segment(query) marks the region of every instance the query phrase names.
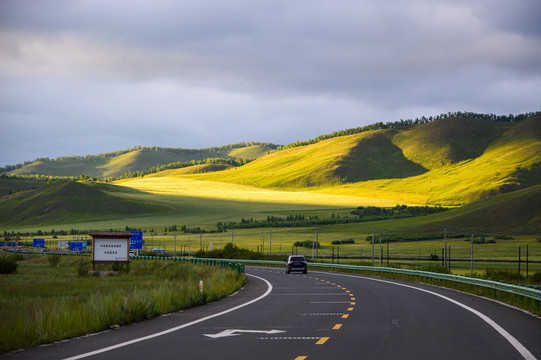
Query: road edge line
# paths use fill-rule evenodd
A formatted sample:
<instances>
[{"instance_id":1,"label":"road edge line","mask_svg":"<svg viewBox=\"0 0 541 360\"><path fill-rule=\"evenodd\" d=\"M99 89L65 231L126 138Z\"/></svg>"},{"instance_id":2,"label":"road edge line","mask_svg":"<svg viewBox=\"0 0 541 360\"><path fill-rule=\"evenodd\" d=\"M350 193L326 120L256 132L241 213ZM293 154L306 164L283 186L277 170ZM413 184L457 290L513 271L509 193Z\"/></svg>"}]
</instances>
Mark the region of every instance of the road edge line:
<instances>
[{"instance_id":1,"label":"road edge line","mask_svg":"<svg viewBox=\"0 0 541 360\"><path fill-rule=\"evenodd\" d=\"M268 288L266 292L262 295L245 303L236 306L230 309L192 321L188 323L174 327L173 328L149 335L131 340L107 347L82 354L66 358L63 360L77 360L109 351L134 344L143 341L165 335L179 330L205 321L234 311L254 303L264 298L270 294L273 289L272 284L267 280L261 277L249 274L245 274L263 281L267 284Z\"/></svg>"},{"instance_id":2,"label":"road edge line","mask_svg":"<svg viewBox=\"0 0 541 360\"><path fill-rule=\"evenodd\" d=\"M358 276L326 272L326 274L363 279L374 281L387 283L395 285L413 289L431 294L432 295L439 297L452 303L466 310L471 312L479 317L488 324L510 343L526 360L536 360L537 358L523 345L514 337L493 320L479 311L448 297L429 290L428 290L410 285L398 283L386 280L373 278L364 276Z\"/></svg>"}]
</instances>

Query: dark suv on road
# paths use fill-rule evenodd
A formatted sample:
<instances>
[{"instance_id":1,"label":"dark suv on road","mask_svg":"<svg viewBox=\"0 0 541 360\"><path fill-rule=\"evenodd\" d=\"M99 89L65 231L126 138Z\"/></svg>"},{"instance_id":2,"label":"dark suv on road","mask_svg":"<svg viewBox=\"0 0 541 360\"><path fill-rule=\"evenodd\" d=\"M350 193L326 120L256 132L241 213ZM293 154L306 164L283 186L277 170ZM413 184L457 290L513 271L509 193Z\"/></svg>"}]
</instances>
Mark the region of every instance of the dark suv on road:
<instances>
[{"instance_id":1,"label":"dark suv on road","mask_svg":"<svg viewBox=\"0 0 541 360\"><path fill-rule=\"evenodd\" d=\"M286 266L286 274L288 274L292 271L302 271L305 275L307 272L307 262L304 256L294 255L293 256L289 256Z\"/></svg>"}]
</instances>

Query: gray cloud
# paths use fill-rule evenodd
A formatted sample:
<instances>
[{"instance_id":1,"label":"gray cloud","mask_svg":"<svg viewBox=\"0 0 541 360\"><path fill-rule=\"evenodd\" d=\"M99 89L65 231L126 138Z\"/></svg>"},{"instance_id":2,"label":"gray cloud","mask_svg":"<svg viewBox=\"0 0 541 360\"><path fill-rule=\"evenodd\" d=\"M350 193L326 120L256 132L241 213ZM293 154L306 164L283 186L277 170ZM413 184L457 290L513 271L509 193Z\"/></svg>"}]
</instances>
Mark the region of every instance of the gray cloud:
<instances>
[{"instance_id":1,"label":"gray cloud","mask_svg":"<svg viewBox=\"0 0 541 360\"><path fill-rule=\"evenodd\" d=\"M197 148L241 141L270 141L283 144L345 128L451 111L514 113L538 110L541 87L541 32L537 23L541 6L534 0L394 1L257 1L239 0L223 2L197 1L76 1L0 1L0 166L46 156L99 153L139 145L153 145Z\"/></svg>"}]
</instances>

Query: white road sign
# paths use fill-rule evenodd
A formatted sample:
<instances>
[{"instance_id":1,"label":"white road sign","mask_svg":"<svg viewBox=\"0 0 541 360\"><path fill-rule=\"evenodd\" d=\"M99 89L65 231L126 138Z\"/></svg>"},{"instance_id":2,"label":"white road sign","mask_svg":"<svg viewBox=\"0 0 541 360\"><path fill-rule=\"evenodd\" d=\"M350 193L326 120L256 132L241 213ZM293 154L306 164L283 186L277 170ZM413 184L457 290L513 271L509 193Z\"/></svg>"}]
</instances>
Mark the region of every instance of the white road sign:
<instances>
[{"instance_id":1,"label":"white road sign","mask_svg":"<svg viewBox=\"0 0 541 360\"><path fill-rule=\"evenodd\" d=\"M94 241L94 261L128 261L128 253L129 241L125 239L117 239L95 238Z\"/></svg>"}]
</instances>

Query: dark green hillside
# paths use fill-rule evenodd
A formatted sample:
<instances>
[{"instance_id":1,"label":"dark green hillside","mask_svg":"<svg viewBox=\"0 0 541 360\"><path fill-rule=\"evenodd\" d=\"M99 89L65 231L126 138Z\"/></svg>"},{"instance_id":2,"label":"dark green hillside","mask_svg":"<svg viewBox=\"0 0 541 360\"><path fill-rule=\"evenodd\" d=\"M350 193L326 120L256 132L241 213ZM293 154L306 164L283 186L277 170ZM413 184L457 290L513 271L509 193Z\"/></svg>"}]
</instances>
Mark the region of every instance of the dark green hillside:
<instances>
[{"instance_id":1,"label":"dark green hillside","mask_svg":"<svg viewBox=\"0 0 541 360\"><path fill-rule=\"evenodd\" d=\"M471 159L481 156L488 146L508 129L517 124L505 123L497 123L487 120L459 118L446 118L429 123L401 130L393 139L393 143L402 149L407 158L429 169L433 169Z\"/></svg>"},{"instance_id":2,"label":"dark green hillside","mask_svg":"<svg viewBox=\"0 0 541 360\"><path fill-rule=\"evenodd\" d=\"M2 173L0 176L0 198L7 195L13 194L17 192L26 190L35 189L44 185L47 184L47 180L31 179L24 179L5 176L4 177Z\"/></svg>"},{"instance_id":3,"label":"dark green hillside","mask_svg":"<svg viewBox=\"0 0 541 360\"><path fill-rule=\"evenodd\" d=\"M365 136L360 138L357 144L348 151L341 159L338 163L338 166L334 172L337 177L342 179L346 182L353 182L382 179L402 178L419 175L428 171L420 165L413 162L405 158L402 150L391 142L392 135L397 132L393 130L367 132Z\"/></svg>"},{"instance_id":4,"label":"dark green hillside","mask_svg":"<svg viewBox=\"0 0 541 360\"><path fill-rule=\"evenodd\" d=\"M470 204L465 206L445 213L446 220L433 221L429 224L422 225L423 230L427 231L441 231L442 228L446 228L452 232L465 232L495 234L513 233L520 234L541 234L541 185L531 187L506 194L497 195L489 199Z\"/></svg>"},{"instance_id":5,"label":"dark green hillside","mask_svg":"<svg viewBox=\"0 0 541 360\"><path fill-rule=\"evenodd\" d=\"M169 208L140 201L130 200L114 196L114 186L102 184L82 183L71 181L59 181L35 190L31 190L4 197L0 203L0 225L7 226L12 224L23 225L30 225L44 223L58 224L91 220L120 218L126 216L134 216L152 214L169 213ZM110 193L109 188L113 188Z\"/></svg>"}]
</instances>

